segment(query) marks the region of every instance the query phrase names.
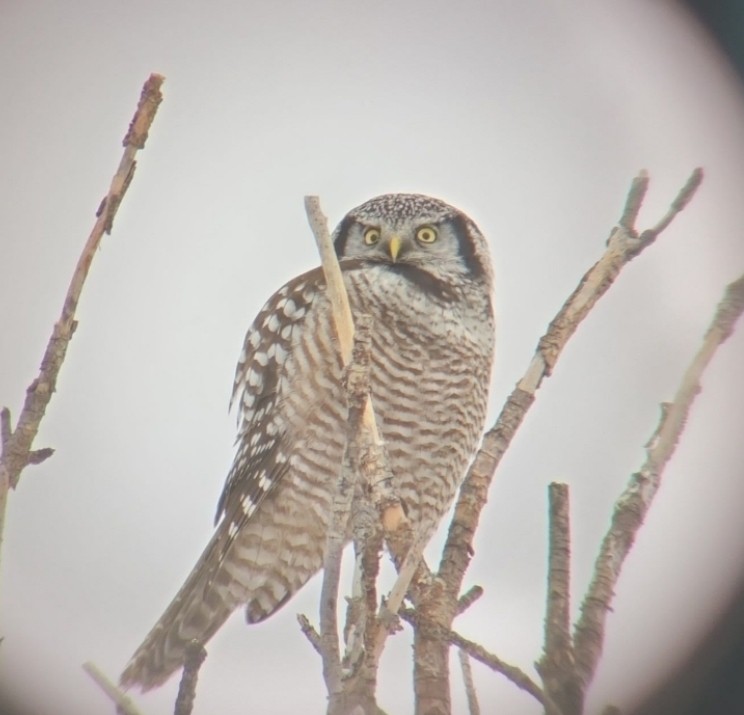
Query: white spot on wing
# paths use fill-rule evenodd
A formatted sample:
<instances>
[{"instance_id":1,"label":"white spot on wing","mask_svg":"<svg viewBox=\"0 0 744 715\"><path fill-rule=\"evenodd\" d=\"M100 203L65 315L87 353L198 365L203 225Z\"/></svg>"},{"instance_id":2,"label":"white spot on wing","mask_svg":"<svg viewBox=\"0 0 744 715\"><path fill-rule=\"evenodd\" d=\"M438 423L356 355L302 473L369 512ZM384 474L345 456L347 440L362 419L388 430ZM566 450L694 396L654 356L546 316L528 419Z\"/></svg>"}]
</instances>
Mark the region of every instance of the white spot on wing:
<instances>
[{"instance_id":1,"label":"white spot on wing","mask_svg":"<svg viewBox=\"0 0 744 715\"><path fill-rule=\"evenodd\" d=\"M272 484L272 479L267 475L266 470L262 471L257 483L258 488L263 491L268 491Z\"/></svg>"}]
</instances>

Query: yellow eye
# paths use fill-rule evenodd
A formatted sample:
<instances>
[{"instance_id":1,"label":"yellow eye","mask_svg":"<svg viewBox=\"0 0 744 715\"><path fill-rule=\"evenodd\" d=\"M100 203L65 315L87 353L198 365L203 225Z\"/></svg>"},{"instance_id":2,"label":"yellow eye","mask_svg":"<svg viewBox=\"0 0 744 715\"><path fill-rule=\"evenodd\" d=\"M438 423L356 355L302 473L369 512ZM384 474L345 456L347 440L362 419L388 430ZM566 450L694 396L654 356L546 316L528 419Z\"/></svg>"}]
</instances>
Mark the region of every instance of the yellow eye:
<instances>
[{"instance_id":1,"label":"yellow eye","mask_svg":"<svg viewBox=\"0 0 744 715\"><path fill-rule=\"evenodd\" d=\"M418 229L416 233L416 238L420 243L427 244L431 244L436 241L437 237L437 232L435 228L430 226L423 226Z\"/></svg>"},{"instance_id":2,"label":"yellow eye","mask_svg":"<svg viewBox=\"0 0 744 715\"><path fill-rule=\"evenodd\" d=\"M381 235L379 229L373 228L367 228L364 233L364 241L366 245L370 246L376 244L380 239Z\"/></svg>"}]
</instances>

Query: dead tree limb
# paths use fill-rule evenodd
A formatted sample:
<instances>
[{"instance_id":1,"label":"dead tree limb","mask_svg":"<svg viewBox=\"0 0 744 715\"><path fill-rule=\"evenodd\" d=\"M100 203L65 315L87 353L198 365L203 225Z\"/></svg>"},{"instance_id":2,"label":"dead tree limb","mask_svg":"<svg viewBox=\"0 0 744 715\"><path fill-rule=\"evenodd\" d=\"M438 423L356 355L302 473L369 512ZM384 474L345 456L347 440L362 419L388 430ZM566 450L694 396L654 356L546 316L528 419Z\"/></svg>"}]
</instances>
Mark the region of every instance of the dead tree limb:
<instances>
[{"instance_id":1,"label":"dead tree limb","mask_svg":"<svg viewBox=\"0 0 744 715\"><path fill-rule=\"evenodd\" d=\"M176 715L191 715L196 695L196 688L199 670L207 656L207 652L199 640L193 639L186 648L183 670L176 699L174 713Z\"/></svg>"},{"instance_id":2,"label":"dead tree limb","mask_svg":"<svg viewBox=\"0 0 744 715\"><path fill-rule=\"evenodd\" d=\"M519 667L509 664L479 644L466 638L456 631L421 620L415 609L401 609L400 614L402 619L410 624L416 629L426 632L427 636L454 646L467 653L469 657L487 666L492 670L501 674L520 689L531 695L541 704L546 705L546 697L542 689L523 671Z\"/></svg>"},{"instance_id":3,"label":"dead tree limb","mask_svg":"<svg viewBox=\"0 0 744 715\"><path fill-rule=\"evenodd\" d=\"M141 713L137 708L132 700L121 690L92 662L87 662L82 665L83 670L87 673L105 694L115 703L118 715L141 715Z\"/></svg>"},{"instance_id":4,"label":"dead tree limb","mask_svg":"<svg viewBox=\"0 0 744 715\"><path fill-rule=\"evenodd\" d=\"M468 705L468 709L469 715L480 715L481 712L473 677L472 670L469 657L467 653L461 649L458 649L458 653Z\"/></svg>"},{"instance_id":5,"label":"dead tree limb","mask_svg":"<svg viewBox=\"0 0 744 715\"><path fill-rule=\"evenodd\" d=\"M461 486L439 566L436 589L428 589L419 607L440 626L449 628L457 611L456 600L473 553L473 540L495 471L531 405L543 379L550 375L565 345L589 312L615 281L622 269L652 243L691 199L702 180L702 170L696 168L662 219L650 229L639 234L634 223L648 186L648 179L644 171L633 181L619 222L610 235L606 250L597 263L588 270L551 323L545 335L540 339L533 359L503 408L494 426L488 430ZM451 708L449 696L448 643L420 636L414 633L414 673L417 713L449 713Z\"/></svg>"},{"instance_id":6,"label":"dead tree limb","mask_svg":"<svg viewBox=\"0 0 744 715\"><path fill-rule=\"evenodd\" d=\"M737 321L744 310L744 274L727 287L713 320L704 337L702 345L688 367L682 378L673 401L662 405L660 421L646 447L646 458L639 471L632 475L626 488L616 502L610 526L604 538L596 561L592 580L583 601L580 616L574 628L574 646L577 670L583 689L587 688L593 677L603 648L606 616L610 609L615 587L623 565L660 485L663 472L678 443L694 400L700 391L702 375L719 347L731 334Z\"/></svg>"},{"instance_id":7,"label":"dead tree limb","mask_svg":"<svg viewBox=\"0 0 744 715\"><path fill-rule=\"evenodd\" d=\"M130 183L136 167L135 155L144 146L158 107L162 99L161 87L164 81L164 76L152 74L144 84L138 105L123 142L124 152L106 195L98 208L96 221L80 256L65 297L61 314L54 327L43 356L39 374L26 390L26 398L14 431L11 426L10 410L5 406L0 414L2 442L0 456L0 551L2 546L6 510L9 490L16 488L23 470L28 464L38 464L53 455L53 450L48 448L36 450L32 449L42 419L56 387L58 376L70 342L77 326L75 314L92 261L104 233L110 233L117 210Z\"/></svg>"},{"instance_id":8,"label":"dead tree limb","mask_svg":"<svg viewBox=\"0 0 744 715\"><path fill-rule=\"evenodd\" d=\"M552 483L549 487L549 547L546 614L545 623L544 652L536 667L543 683L543 690L557 706L560 715L580 715L583 708L583 691L577 679L570 628L570 570L571 560L569 488L567 484Z\"/></svg>"}]
</instances>

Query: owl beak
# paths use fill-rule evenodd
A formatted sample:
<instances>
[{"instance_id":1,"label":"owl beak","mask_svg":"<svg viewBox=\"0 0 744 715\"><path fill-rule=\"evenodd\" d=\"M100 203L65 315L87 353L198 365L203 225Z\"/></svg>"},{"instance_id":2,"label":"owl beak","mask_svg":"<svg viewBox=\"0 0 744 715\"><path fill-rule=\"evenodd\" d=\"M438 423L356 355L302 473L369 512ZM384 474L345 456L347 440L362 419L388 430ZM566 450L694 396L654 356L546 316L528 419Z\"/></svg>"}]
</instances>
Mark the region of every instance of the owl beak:
<instances>
[{"instance_id":1,"label":"owl beak","mask_svg":"<svg viewBox=\"0 0 744 715\"><path fill-rule=\"evenodd\" d=\"M391 257L393 262L396 262L398 256L401 248L402 242L400 237L394 234L390 239L388 246L389 253Z\"/></svg>"}]
</instances>

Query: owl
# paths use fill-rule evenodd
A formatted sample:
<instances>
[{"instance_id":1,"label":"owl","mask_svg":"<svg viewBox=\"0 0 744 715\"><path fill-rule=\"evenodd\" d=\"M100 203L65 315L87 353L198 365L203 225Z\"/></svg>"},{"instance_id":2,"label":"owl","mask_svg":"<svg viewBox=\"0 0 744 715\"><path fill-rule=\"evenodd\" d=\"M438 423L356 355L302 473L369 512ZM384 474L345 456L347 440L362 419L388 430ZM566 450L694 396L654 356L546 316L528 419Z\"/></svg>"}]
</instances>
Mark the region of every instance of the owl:
<instances>
[{"instance_id":1,"label":"owl","mask_svg":"<svg viewBox=\"0 0 744 715\"><path fill-rule=\"evenodd\" d=\"M347 408L338 343L321 267L295 277L274 293L259 312L247 334L235 373L232 402L237 408L238 432L235 458L218 504L215 533L184 584L120 676L123 687L138 685L144 690L160 685L183 664L186 647L193 638L205 644L237 608L244 607L248 624L259 623L277 611L321 568L331 505L345 451ZM372 317L370 389L380 431L384 440L397 492L414 529L431 533L449 507L476 448L484 425L494 346L491 263L487 242L472 220L459 210L435 198L413 194L390 194L377 197L348 212L332 235L353 314L367 313Z\"/></svg>"}]
</instances>

